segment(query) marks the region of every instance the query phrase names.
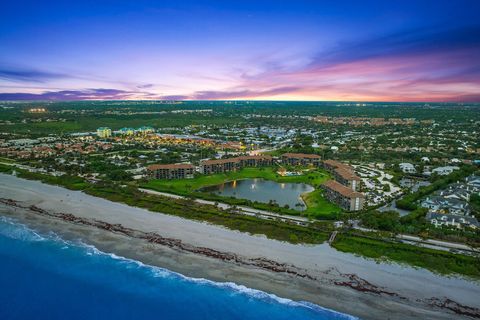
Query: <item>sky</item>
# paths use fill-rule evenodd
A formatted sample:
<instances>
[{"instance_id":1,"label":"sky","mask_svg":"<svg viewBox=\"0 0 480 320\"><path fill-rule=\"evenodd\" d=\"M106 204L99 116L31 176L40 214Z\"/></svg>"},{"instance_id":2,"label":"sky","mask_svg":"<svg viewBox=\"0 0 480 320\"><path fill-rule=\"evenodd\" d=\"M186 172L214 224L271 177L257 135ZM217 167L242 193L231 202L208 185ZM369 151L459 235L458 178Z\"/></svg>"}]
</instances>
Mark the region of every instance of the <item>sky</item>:
<instances>
[{"instance_id":1,"label":"sky","mask_svg":"<svg viewBox=\"0 0 480 320\"><path fill-rule=\"evenodd\" d=\"M28 1L0 1L0 100L162 99L167 100L280 100L480 102L480 0L355 1L250 0L196 1L98 0Z\"/></svg>"}]
</instances>

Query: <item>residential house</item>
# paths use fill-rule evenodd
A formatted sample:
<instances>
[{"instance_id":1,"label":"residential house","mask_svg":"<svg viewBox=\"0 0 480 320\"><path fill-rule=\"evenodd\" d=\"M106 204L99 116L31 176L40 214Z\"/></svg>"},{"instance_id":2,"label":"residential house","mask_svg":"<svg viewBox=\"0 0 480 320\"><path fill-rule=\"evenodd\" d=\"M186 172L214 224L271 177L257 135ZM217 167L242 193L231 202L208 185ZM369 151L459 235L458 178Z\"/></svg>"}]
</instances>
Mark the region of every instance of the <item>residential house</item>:
<instances>
[{"instance_id":1,"label":"residential house","mask_svg":"<svg viewBox=\"0 0 480 320\"><path fill-rule=\"evenodd\" d=\"M402 171L402 172L407 173L416 173L416 170L413 164L409 163L401 163L400 162L399 167Z\"/></svg>"},{"instance_id":2,"label":"residential house","mask_svg":"<svg viewBox=\"0 0 480 320\"><path fill-rule=\"evenodd\" d=\"M439 167L432 170L432 173L435 173L439 175L447 175L452 173L453 171L461 169L457 166L445 166L443 167Z\"/></svg>"},{"instance_id":3,"label":"residential house","mask_svg":"<svg viewBox=\"0 0 480 320\"><path fill-rule=\"evenodd\" d=\"M480 228L480 224L476 218L467 216L463 216L448 214L443 214L432 212L428 212L426 216L427 221L428 221L436 227L446 226L449 227L455 227L461 229L467 227L475 229Z\"/></svg>"}]
</instances>

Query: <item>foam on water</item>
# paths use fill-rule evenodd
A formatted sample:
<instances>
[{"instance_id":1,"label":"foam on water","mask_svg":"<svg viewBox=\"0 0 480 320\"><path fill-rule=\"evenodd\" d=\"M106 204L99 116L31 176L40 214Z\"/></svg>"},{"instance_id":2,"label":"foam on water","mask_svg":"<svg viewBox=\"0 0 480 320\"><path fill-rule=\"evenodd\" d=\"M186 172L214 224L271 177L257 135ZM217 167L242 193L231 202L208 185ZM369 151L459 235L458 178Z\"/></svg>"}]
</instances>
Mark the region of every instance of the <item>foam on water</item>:
<instances>
[{"instance_id":1,"label":"foam on water","mask_svg":"<svg viewBox=\"0 0 480 320\"><path fill-rule=\"evenodd\" d=\"M42 241L44 246L51 246L53 251L57 250L67 252L72 255L79 253L85 257L92 257L88 259L101 259L102 263L114 265L118 273L129 273L145 275L153 281L170 281L176 284L184 283L186 289L191 288L198 290L210 287L215 289L214 293L216 294L233 296L232 301L236 301L235 296L251 299L260 303L283 305L290 312L294 312L298 309L300 314L304 315L300 310L309 310L314 313L312 318L329 319L357 319L354 317L333 311L308 302L296 301L284 298L258 290L253 289L231 282L215 282L207 279L187 277L181 274L162 268L143 264L142 262L126 258L110 253L102 252L95 247L87 244L81 241L67 241L61 238L56 234L51 232L47 234L40 234L25 225L19 223L12 219L0 216L0 237L8 238L25 243L29 242L34 244ZM138 288L133 285L127 289L131 290L143 290L141 282ZM81 271L74 271L82 274L88 271L88 266L86 266L87 270ZM59 266L54 266L60 270L64 270ZM160 285L154 282L153 287ZM238 315L240 319L242 315Z\"/></svg>"}]
</instances>

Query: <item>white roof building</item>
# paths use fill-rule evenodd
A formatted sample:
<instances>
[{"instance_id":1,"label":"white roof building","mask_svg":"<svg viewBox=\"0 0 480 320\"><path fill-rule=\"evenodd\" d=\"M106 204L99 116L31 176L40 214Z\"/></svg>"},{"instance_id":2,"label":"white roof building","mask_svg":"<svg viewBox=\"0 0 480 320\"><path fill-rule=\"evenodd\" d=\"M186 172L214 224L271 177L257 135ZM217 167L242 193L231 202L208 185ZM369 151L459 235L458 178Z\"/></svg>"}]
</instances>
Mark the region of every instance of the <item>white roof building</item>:
<instances>
[{"instance_id":1,"label":"white roof building","mask_svg":"<svg viewBox=\"0 0 480 320\"><path fill-rule=\"evenodd\" d=\"M413 164L409 163L401 163L400 162L399 167L404 173L416 173L416 170Z\"/></svg>"},{"instance_id":2,"label":"white roof building","mask_svg":"<svg viewBox=\"0 0 480 320\"><path fill-rule=\"evenodd\" d=\"M432 173L435 173L439 175L447 175L451 173L456 170L457 170L461 169L457 166L447 166L443 167L439 167L432 170Z\"/></svg>"}]
</instances>

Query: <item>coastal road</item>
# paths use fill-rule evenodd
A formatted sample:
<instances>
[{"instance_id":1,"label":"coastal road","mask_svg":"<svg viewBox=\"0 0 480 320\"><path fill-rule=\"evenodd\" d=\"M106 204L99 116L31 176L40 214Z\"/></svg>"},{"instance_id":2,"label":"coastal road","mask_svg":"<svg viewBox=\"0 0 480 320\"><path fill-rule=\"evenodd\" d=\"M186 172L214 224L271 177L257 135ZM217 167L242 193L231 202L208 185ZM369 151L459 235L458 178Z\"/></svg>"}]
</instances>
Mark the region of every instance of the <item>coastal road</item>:
<instances>
[{"instance_id":1,"label":"coastal road","mask_svg":"<svg viewBox=\"0 0 480 320\"><path fill-rule=\"evenodd\" d=\"M408 235L401 234L396 236L398 237L396 238L409 241L413 241L427 244L435 246L447 247L451 249L455 249L462 250L471 251L475 252L480 253L480 251L464 244L449 242L431 239L423 239L419 237Z\"/></svg>"},{"instance_id":2,"label":"coastal road","mask_svg":"<svg viewBox=\"0 0 480 320\"><path fill-rule=\"evenodd\" d=\"M309 223L309 219L304 217L291 216L287 215L282 215L272 212L241 206L235 206L224 203L217 202L200 199L196 199L192 201L203 204L216 206L222 210L235 209L241 214L258 217L260 218L269 220L276 219L287 222L292 222L299 225L306 225ZM395 237L400 241L444 251L458 250L468 254L476 253L480 255L480 250L474 248L464 244L443 241L431 239L423 239L419 237L404 234L400 234ZM186 197L174 194L156 191L148 189L140 188L138 189L145 193L173 198L176 199L187 199ZM352 224L353 228L365 232L379 232L376 230L358 226L358 221Z\"/></svg>"},{"instance_id":3,"label":"coastal road","mask_svg":"<svg viewBox=\"0 0 480 320\"><path fill-rule=\"evenodd\" d=\"M395 236L399 240L413 244L431 248L445 251L458 250L469 254L473 253L480 254L480 250L477 249L464 244L444 241L431 239L423 239L419 237L410 235L403 234L399 234ZM361 227L358 225L358 221L352 221L352 226L354 229L366 232L378 232L378 230L367 228Z\"/></svg>"},{"instance_id":4,"label":"coastal road","mask_svg":"<svg viewBox=\"0 0 480 320\"><path fill-rule=\"evenodd\" d=\"M200 199L196 199L192 201L202 204L217 206L217 207L223 210L235 209L241 214L258 217L269 220L278 219L287 222L292 222L296 224L302 225L306 225L309 221L309 219L305 217L300 217L288 215L283 215L272 212L257 209L241 206L234 206L229 204L211 201ZM145 193L178 199L187 199L186 197L174 194L162 192L155 191L149 189L139 188L139 190Z\"/></svg>"}]
</instances>

